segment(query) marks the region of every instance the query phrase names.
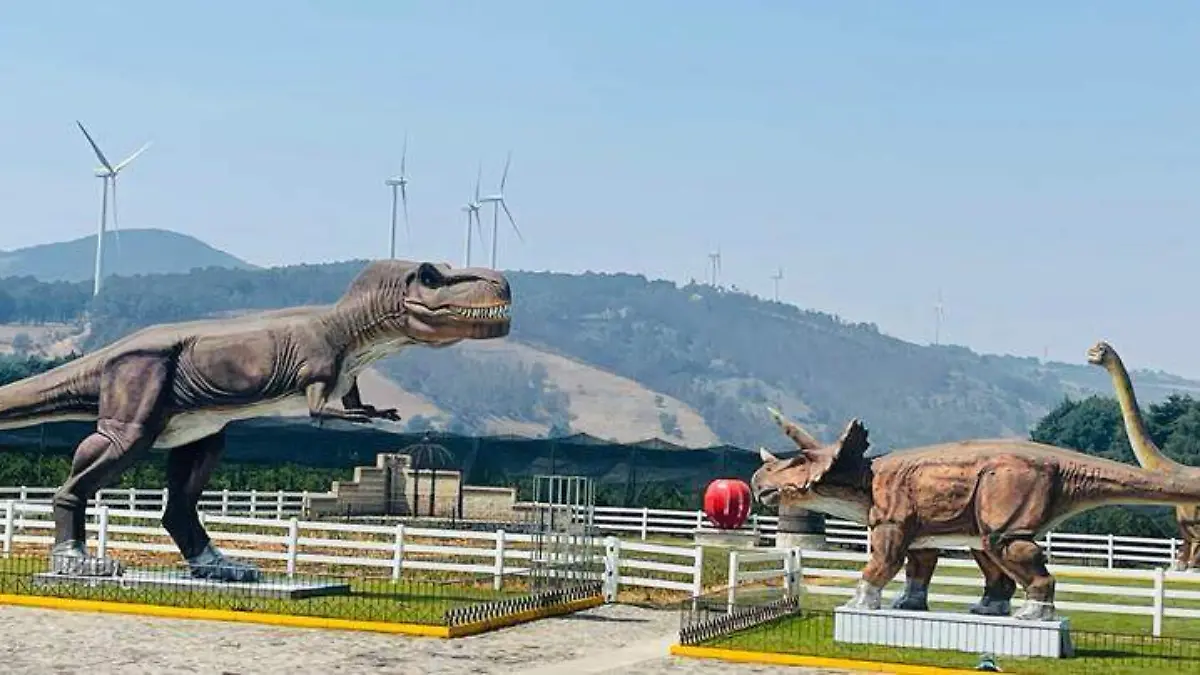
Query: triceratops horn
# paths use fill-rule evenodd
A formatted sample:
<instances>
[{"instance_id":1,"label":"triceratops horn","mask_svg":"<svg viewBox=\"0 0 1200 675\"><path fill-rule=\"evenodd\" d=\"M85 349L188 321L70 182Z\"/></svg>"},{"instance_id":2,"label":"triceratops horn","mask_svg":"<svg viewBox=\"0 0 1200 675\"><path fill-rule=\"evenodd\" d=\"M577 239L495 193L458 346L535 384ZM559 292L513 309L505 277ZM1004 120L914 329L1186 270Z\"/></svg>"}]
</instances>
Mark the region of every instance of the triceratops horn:
<instances>
[{"instance_id":1,"label":"triceratops horn","mask_svg":"<svg viewBox=\"0 0 1200 675\"><path fill-rule=\"evenodd\" d=\"M768 410L774 420L784 431L787 436L802 450L811 450L821 447L817 441L797 424L783 416L779 411L772 407L768 407Z\"/></svg>"}]
</instances>

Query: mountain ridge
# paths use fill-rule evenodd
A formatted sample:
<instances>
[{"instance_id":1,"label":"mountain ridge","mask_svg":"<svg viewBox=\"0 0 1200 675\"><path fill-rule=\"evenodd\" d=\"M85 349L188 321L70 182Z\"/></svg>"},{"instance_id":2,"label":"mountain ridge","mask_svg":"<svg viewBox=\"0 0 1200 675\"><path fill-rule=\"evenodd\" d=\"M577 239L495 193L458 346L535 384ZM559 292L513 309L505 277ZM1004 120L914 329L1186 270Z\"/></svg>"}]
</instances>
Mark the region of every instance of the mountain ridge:
<instances>
[{"instance_id":1,"label":"mountain ridge","mask_svg":"<svg viewBox=\"0 0 1200 675\"><path fill-rule=\"evenodd\" d=\"M1080 364L1046 363L1034 357L978 354L963 346L915 344L881 332L876 326L704 284L681 285L632 273L565 273L509 271L515 301L512 333L497 344L468 342L446 350L412 349L378 363L377 373L395 386L394 394L426 412L400 411L412 428L441 428L457 433L551 435L580 432L629 442L654 436L692 448L719 442L744 447L780 445L780 435L765 413L769 404L800 420L819 437L832 440L852 416L864 419L879 450L971 437L1026 436L1041 417L1068 397L1112 394L1106 373L1082 362L1086 344L1080 344ZM81 292L61 293L48 303L48 290L10 280L0 282L0 295L14 296L13 321L35 321L39 311L53 317L90 315L94 325L82 347L92 349L148 324L335 300L366 261L257 269L203 269L139 278L114 277L95 302ZM1200 382L1164 372L1135 370L1133 377L1144 405L1174 394L1200 393Z\"/></svg>"}]
</instances>

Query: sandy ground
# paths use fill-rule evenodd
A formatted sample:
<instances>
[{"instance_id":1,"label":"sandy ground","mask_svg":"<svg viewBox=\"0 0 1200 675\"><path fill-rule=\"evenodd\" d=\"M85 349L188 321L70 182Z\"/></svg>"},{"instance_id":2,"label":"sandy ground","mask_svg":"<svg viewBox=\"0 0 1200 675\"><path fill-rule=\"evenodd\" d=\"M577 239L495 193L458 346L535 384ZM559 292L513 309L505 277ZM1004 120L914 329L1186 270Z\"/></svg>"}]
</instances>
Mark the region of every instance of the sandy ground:
<instances>
[{"instance_id":1,"label":"sandy ground","mask_svg":"<svg viewBox=\"0 0 1200 675\"><path fill-rule=\"evenodd\" d=\"M654 611L619 605L611 605L565 617L549 619L479 636L450 640L326 630L278 628L267 626L6 607L0 607L0 671L9 674L130 674L193 673L206 675L315 674L512 675L568 675L658 673L677 675L791 675L834 672L788 667L755 666L669 657L666 651L675 638L678 616L673 612Z\"/></svg>"}]
</instances>

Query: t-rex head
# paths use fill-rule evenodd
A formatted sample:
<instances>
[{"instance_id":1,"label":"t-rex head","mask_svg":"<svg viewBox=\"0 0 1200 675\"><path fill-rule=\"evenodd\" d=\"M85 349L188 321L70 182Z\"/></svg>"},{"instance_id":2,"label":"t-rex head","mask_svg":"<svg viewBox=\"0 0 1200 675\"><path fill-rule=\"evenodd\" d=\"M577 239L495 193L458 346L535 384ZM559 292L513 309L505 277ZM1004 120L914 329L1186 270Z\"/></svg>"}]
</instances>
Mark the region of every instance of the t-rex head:
<instances>
[{"instance_id":1,"label":"t-rex head","mask_svg":"<svg viewBox=\"0 0 1200 675\"><path fill-rule=\"evenodd\" d=\"M355 279L338 304L356 308L367 320L390 333L399 332L408 338L427 345L444 346L465 339L485 339L503 337L509 333L511 321L511 290L507 280L500 272L479 268L453 268L447 264L394 260L371 262Z\"/></svg>"},{"instance_id":2,"label":"t-rex head","mask_svg":"<svg viewBox=\"0 0 1200 675\"><path fill-rule=\"evenodd\" d=\"M800 449L800 453L788 459L777 458L764 448L759 451L764 464L751 477L751 487L756 500L765 505L772 506L782 501L790 505L799 505L819 498L811 489L837 466L857 466L863 462L863 455L869 447L868 432L860 420L852 419L838 440L833 444L823 446L794 422L787 419L774 409L769 409L773 418Z\"/></svg>"}]
</instances>

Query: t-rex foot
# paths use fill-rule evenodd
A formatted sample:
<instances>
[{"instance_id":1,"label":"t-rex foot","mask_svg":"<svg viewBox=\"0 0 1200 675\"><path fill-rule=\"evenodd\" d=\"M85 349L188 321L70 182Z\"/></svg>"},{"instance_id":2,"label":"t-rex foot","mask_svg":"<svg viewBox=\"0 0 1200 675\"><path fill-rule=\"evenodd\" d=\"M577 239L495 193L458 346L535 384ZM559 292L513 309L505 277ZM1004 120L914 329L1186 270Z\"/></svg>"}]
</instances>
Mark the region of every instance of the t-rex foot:
<instances>
[{"instance_id":1,"label":"t-rex foot","mask_svg":"<svg viewBox=\"0 0 1200 675\"><path fill-rule=\"evenodd\" d=\"M928 586L919 582L913 581L907 581L903 592L895 598L891 606L894 609L925 611L929 610L928 603Z\"/></svg>"},{"instance_id":2,"label":"t-rex foot","mask_svg":"<svg viewBox=\"0 0 1200 675\"><path fill-rule=\"evenodd\" d=\"M846 603L841 607L849 609L858 609L875 610L881 608L881 594L882 588L874 586L865 580L860 580L856 589L855 595Z\"/></svg>"},{"instance_id":3,"label":"t-rex foot","mask_svg":"<svg viewBox=\"0 0 1200 675\"><path fill-rule=\"evenodd\" d=\"M969 612L976 615L993 616L1008 616L1011 612L1011 604L1009 600L1005 599L994 599L984 595L979 601L969 607Z\"/></svg>"},{"instance_id":4,"label":"t-rex foot","mask_svg":"<svg viewBox=\"0 0 1200 675\"><path fill-rule=\"evenodd\" d=\"M260 580L260 570L253 564L232 559L225 556L210 543L199 554L187 560L193 577L211 579L219 581L242 582L252 582Z\"/></svg>"},{"instance_id":5,"label":"t-rex foot","mask_svg":"<svg viewBox=\"0 0 1200 675\"><path fill-rule=\"evenodd\" d=\"M1056 618L1054 606L1052 602L1047 602L1029 599L1027 598L1018 612L1012 616L1016 619L1036 621L1037 620L1052 620Z\"/></svg>"},{"instance_id":6,"label":"t-rex foot","mask_svg":"<svg viewBox=\"0 0 1200 675\"><path fill-rule=\"evenodd\" d=\"M52 573L77 576L110 577L121 576L125 570L121 562L112 558L94 556L88 553L83 543L78 541L68 540L54 545L51 551L51 569Z\"/></svg>"}]
</instances>

